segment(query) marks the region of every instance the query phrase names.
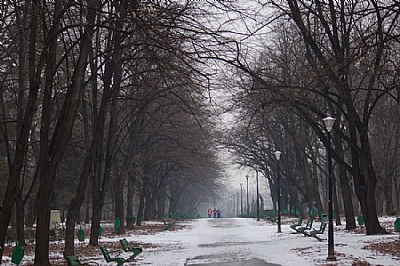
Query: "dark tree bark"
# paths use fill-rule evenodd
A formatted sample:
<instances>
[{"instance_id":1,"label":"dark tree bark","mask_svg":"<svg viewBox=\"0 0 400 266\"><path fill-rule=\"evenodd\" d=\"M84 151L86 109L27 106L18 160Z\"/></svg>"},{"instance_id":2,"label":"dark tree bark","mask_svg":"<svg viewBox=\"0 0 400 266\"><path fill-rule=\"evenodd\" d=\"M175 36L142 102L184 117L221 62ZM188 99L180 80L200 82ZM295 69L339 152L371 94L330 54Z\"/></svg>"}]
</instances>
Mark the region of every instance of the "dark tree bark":
<instances>
[{"instance_id":1,"label":"dark tree bark","mask_svg":"<svg viewBox=\"0 0 400 266\"><path fill-rule=\"evenodd\" d=\"M315 2L316 17L328 38L329 44L332 51L332 58L327 58L315 38L314 34L305 22L297 1L292 0L288 0L290 11L290 15L296 24L302 35L306 44L324 70L330 82L336 89L347 111L346 115L348 127L350 134L350 145L352 146L353 174L356 193L358 197L364 217L367 230L367 234L378 234L387 232L380 225L377 217L375 196L376 190L376 175L372 163L368 135L369 110L371 102L370 94L375 84L376 76L371 76L368 83L368 88L362 115L358 115L353 99L353 95L351 91L349 77L349 62L346 61L350 49L349 34L348 30L351 29L346 23L343 5L339 6L337 11L334 1L328 1L329 11L329 21L323 15L323 7L320 1ZM380 66L383 50L384 42L379 42L376 49L373 68L377 71ZM378 40L382 35L382 23L378 8L376 8L376 12L378 24L377 30ZM320 82L329 83L324 77ZM341 20L337 20L337 15L341 17ZM315 64L314 60L309 64ZM332 59L336 61L329 63ZM306 59L310 60L310 56Z\"/></svg>"},{"instance_id":2,"label":"dark tree bark","mask_svg":"<svg viewBox=\"0 0 400 266\"><path fill-rule=\"evenodd\" d=\"M139 197L139 205L137 213L137 217L136 224L137 226L141 226L142 222L142 214L144 211L145 200L145 196L142 194L140 194Z\"/></svg>"},{"instance_id":3,"label":"dark tree bark","mask_svg":"<svg viewBox=\"0 0 400 266\"><path fill-rule=\"evenodd\" d=\"M111 172L114 161L115 151L116 153L117 130L116 117L117 99L112 97L119 95L121 68L117 66L121 63L122 52L121 47L121 32L115 32L111 41L113 49L112 52L112 59L105 65L104 84L104 90L111 90L112 87L111 99L111 107L109 123L104 162L104 173L102 167L103 163L102 163L104 151L103 136L97 135L96 138L98 143L96 147L97 151L96 153L95 174L92 179L92 203L93 205L91 230L89 244L93 246L98 246L98 232L100 225L101 217L101 213L104 203L104 197L111 179ZM111 81L114 76L114 82L112 86ZM117 28L122 25L117 23Z\"/></svg>"},{"instance_id":4,"label":"dark tree bark","mask_svg":"<svg viewBox=\"0 0 400 266\"><path fill-rule=\"evenodd\" d=\"M40 164L39 168L44 170L41 172L38 199L38 203L39 207L38 212L36 238L35 261L34 265L50 265L49 260L49 232L50 220L51 198L56 171L59 163L69 141L72 133L72 128L74 123L79 101L80 90L82 89L83 80L86 70L88 55L90 50L95 18L96 17L95 0L88 5L93 8L88 10L87 26L81 39L80 52L72 76L72 81L68 88L64 103L53 134L48 151L49 156L48 159L47 168L43 169Z\"/></svg>"},{"instance_id":5,"label":"dark tree bark","mask_svg":"<svg viewBox=\"0 0 400 266\"><path fill-rule=\"evenodd\" d=\"M46 51L43 51L38 64L36 62L36 48L38 24L38 18L37 11L38 1L33 1L31 12L31 18L29 44L29 90L29 94L26 106L24 110L23 121L17 132L16 145L14 158L10 166L9 177L3 201L0 207L0 262L1 264L6 234L13 206L14 206L18 188L18 182L23 164L28 144L28 138L31 127L34 114L36 110L36 103L38 95L40 80L40 75L44 58L46 55Z\"/></svg>"},{"instance_id":6,"label":"dark tree bark","mask_svg":"<svg viewBox=\"0 0 400 266\"><path fill-rule=\"evenodd\" d=\"M125 222L124 203L124 177L121 168L121 171L115 175L113 182L114 194L115 214L115 218L119 218L121 222L121 224L119 228L118 229L117 234L121 234L125 233L125 225L124 220Z\"/></svg>"},{"instance_id":7,"label":"dark tree bark","mask_svg":"<svg viewBox=\"0 0 400 266\"><path fill-rule=\"evenodd\" d=\"M346 169L344 168L342 164L337 164L337 176L339 177L339 181L341 189L341 193L343 201L345 217L346 219L346 230L350 230L356 228L355 218L352 201L352 195L353 193L350 186L349 180ZM333 134L333 140L336 153L344 162L344 153L342 144L337 136Z\"/></svg>"},{"instance_id":8,"label":"dark tree bark","mask_svg":"<svg viewBox=\"0 0 400 266\"><path fill-rule=\"evenodd\" d=\"M127 221L126 226L128 229L133 227L134 226L134 222L136 222L131 219L134 215L133 208L134 188L136 179L135 173L134 175L133 171L130 171L128 174L128 182L127 201L127 209L126 211L128 220L127 218Z\"/></svg>"}]
</instances>

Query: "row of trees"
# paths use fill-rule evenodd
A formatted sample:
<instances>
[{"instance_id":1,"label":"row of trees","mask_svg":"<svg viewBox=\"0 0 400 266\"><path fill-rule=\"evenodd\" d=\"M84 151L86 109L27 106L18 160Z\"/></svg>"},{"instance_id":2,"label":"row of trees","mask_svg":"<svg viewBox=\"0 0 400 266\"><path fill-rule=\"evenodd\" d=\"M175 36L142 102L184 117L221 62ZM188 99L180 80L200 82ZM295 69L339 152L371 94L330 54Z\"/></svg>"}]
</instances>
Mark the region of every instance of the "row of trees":
<instances>
[{"instance_id":1,"label":"row of trees","mask_svg":"<svg viewBox=\"0 0 400 266\"><path fill-rule=\"evenodd\" d=\"M399 113L399 3L395 1L294 1L209 1L111 1L89 0L32 1L10 0L1 2L0 61L1 188L2 203L0 207L0 261L9 224L14 210L19 243L24 243L24 224L32 226L36 217L37 226L35 265L48 265L50 208L67 209L65 255L73 254L74 229L82 205L85 201L91 221L90 245L97 245L99 226L106 197L112 197L114 215L123 221L133 215L133 206L138 206L137 222L140 226L142 212L145 218L167 212L190 212L209 197L215 200L220 183L221 169L218 163L213 137L219 136L222 144L237 155L239 164L261 170L275 192L276 171L273 151L282 150L281 165L284 198L288 205L302 209L316 206L320 211L324 209L321 194L325 173L327 140L321 119L329 115L335 117L332 152L335 163L335 172L340 189L336 191L337 205L342 202L348 229L355 227L352 194L356 195L369 234L385 233L377 218L378 210L383 206L388 214L398 210L399 190L398 164L399 160ZM237 122L224 134L214 134L218 122L212 118L216 110L210 111L211 96L227 99L227 92L234 92L231 106L223 105L223 109L236 110ZM224 89L225 93L213 94L215 86ZM221 72L230 78L221 78Z\"/></svg>"},{"instance_id":2,"label":"row of trees","mask_svg":"<svg viewBox=\"0 0 400 266\"><path fill-rule=\"evenodd\" d=\"M269 32L263 40L263 51L256 60L248 61L234 53L229 62L240 69L240 80L236 82L237 92L233 99L238 110L234 136L225 139L225 143L234 154L241 165L260 169L269 180L273 198L276 203L276 162L273 152L278 149L283 152L281 159L282 192L285 204L303 211L316 206L319 211L326 210L323 191L326 187L326 162L327 136L322 121L324 117L331 116L336 118L332 134L332 151L337 189L335 193L335 209L338 213L344 210L347 230L355 227L354 217L359 210L364 217L368 234L386 233L377 220L378 214L393 214L399 210L400 190L399 163L400 159L399 132L400 91L399 68L400 29L399 24L400 6L398 1L289 1L270 1ZM357 196L358 204L354 204L353 195ZM338 214L337 223L341 222Z\"/></svg>"},{"instance_id":3,"label":"row of trees","mask_svg":"<svg viewBox=\"0 0 400 266\"><path fill-rule=\"evenodd\" d=\"M84 201L90 216L90 245L97 245L100 222L106 197L112 197L114 215L122 221L135 215L137 225L141 224L142 212L145 220L154 215L161 216L165 213L194 213L201 202L214 197L220 185L221 168L218 163L215 146L211 140L214 130L210 112L207 108L207 81L189 48L197 39L195 15L190 5L173 1L145 2L128 0L120 1L80 0L44 1L40 0L24 1L15 0L1 2L0 71L1 176L0 239L0 263L10 220L16 226L18 242L25 243L24 228L33 226L36 217L35 265L49 265L49 238L50 212L52 208L66 210L66 237L64 255L74 254L74 231ZM136 205L138 213L132 213Z\"/></svg>"}]
</instances>

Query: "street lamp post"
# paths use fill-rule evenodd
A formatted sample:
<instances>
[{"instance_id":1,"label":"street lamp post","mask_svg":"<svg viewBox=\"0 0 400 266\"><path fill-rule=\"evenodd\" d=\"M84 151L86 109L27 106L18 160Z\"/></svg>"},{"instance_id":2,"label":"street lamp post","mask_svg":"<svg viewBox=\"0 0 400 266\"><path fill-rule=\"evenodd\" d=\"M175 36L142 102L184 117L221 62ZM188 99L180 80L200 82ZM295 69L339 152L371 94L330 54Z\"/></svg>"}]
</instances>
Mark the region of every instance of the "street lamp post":
<instances>
[{"instance_id":1,"label":"street lamp post","mask_svg":"<svg viewBox=\"0 0 400 266\"><path fill-rule=\"evenodd\" d=\"M243 215L243 204L242 200L243 202L242 195L242 188L243 184L241 182L240 184L240 189L241 187L240 194L240 208L241 212L240 210L241 218Z\"/></svg>"},{"instance_id":2,"label":"street lamp post","mask_svg":"<svg viewBox=\"0 0 400 266\"><path fill-rule=\"evenodd\" d=\"M236 200L237 202L237 206L236 204L237 211L236 212L238 218L240 214L240 211L239 206L240 208L239 203L240 200L239 195L239 191L237 191L236 196L237 196Z\"/></svg>"},{"instance_id":3,"label":"street lamp post","mask_svg":"<svg viewBox=\"0 0 400 266\"><path fill-rule=\"evenodd\" d=\"M275 151L275 155L277 162L277 178L278 202L278 233L281 233L281 199L280 182L280 175L279 162L281 154L281 152L279 151Z\"/></svg>"},{"instance_id":4,"label":"street lamp post","mask_svg":"<svg viewBox=\"0 0 400 266\"><path fill-rule=\"evenodd\" d=\"M257 212L257 221L261 220L260 219L259 201L259 191L258 176L258 168L256 168L256 194L257 194L256 196L257 200L256 204Z\"/></svg>"},{"instance_id":5,"label":"street lamp post","mask_svg":"<svg viewBox=\"0 0 400 266\"><path fill-rule=\"evenodd\" d=\"M236 217L236 204L235 193L233 193L233 217Z\"/></svg>"},{"instance_id":6,"label":"street lamp post","mask_svg":"<svg viewBox=\"0 0 400 266\"><path fill-rule=\"evenodd\" d=\"M250 176L246 175L247 185L247 200L246 204L247 218L249 215L249 196L248 198L249 194L248 196L249 185L248 181L249 177Z\"/></svg>"},{"instance_id":7,"label":"street lamp post","mask_svg":"<svg viewBox=\"0 0 400 266\"><path fill-rule=\"evenodd\" d=\"M334 121L335 123L335 118L329 117L325 117L323 121L325 125L327 134L327 142L328 140L327 149L328 172L328 254L327 261L335 261L336 259L334 252L334 242L333 221L333 204L332 200L333 188L332 164L331 153L331 138L330 133L333 127Z\"/></svg>"}]
</instances>

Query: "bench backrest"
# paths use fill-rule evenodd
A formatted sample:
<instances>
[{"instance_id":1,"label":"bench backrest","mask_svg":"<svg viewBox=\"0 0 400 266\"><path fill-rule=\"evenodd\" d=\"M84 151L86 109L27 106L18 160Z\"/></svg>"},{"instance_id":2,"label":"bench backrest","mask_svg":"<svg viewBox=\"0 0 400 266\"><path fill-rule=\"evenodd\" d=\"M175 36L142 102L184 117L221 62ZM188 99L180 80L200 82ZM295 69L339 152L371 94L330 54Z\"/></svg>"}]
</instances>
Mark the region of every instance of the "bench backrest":
<instances>
[{"instance_id":1,"label":"bench backrest","mask_svg":"<svg viewBox=\"0 0 400 266\"><path fill-rule=\"evenodd\" d=\"M322 222L320 226L319 233L320 231L322 235L323 234L325 230L327 224L328 223Z\"/></svg>"},{"instance_id":2,"label":"bench backrest","mask_svg":"<svg viewBox=\"0 0 400 266\"><path fill-rule=\"evenodd\" d=\"M129 249L129 245L128 241L124 238L122 239L120 239L120 243L124 251L130 250Z\"/></svg>"},{"instance_id":3,"label":"bench backrest","mask_svg":"<svg viewBox=\"0 0 400 266\"><path fill-rule=\"evenodd\" d=\"M314 219L309 219L307 222L305 229L311 230L310 229L312 228L313 220Z\"/></svg>"},{"instance_id":4,"label":"bench backrest","mask_svg":"<svg viewBox=\"0 0 400 266\"><path fill-rule=\"evenodd\" d=\"M65 260L66 260L68 266L80 266L81 264L78 257L76 256L65 256Z\"/></svg>"},{"instance_id":5,"label":"bench backrest","mask_svg":"<svg viewBox=\"0 0 400 266\"><path fill-rule=\"evenodd\" d=\"M100 249L104 257L107 262L111 262L112 260L106 248L102 246L100 246Z\"/></svg>"}]
</instances>

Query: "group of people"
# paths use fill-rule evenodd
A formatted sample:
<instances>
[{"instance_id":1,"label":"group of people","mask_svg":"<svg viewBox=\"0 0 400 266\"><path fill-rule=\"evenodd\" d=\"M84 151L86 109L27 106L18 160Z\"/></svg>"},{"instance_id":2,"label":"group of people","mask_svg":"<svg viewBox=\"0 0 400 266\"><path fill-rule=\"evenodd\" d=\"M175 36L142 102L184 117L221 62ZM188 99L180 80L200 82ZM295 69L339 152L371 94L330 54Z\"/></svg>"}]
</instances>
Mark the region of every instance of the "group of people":
<instances>
[{"instance_id":1,"label":"group of people","mask_svg":"<svg viewBox=\"0 0 400 266\"><path fill-rule=\"evenodd\" d=\"M208 210L208 216L210 219L213 215L213 218L221 218L221 210L218 209L218 211L215 207L213 210L210 208Z\"/></svg>"}]
</instances>

